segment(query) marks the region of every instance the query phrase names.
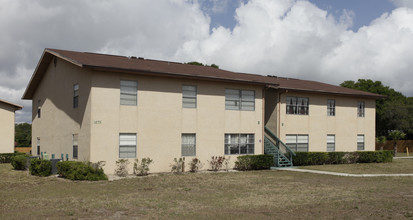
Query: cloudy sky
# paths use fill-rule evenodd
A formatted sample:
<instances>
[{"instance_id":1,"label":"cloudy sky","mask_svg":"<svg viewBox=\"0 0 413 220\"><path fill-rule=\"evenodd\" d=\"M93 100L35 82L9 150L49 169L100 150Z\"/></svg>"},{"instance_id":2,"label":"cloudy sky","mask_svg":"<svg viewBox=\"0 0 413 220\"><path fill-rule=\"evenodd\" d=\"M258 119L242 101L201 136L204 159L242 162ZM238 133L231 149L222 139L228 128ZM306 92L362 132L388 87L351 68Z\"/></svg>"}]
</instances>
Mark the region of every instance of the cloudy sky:
<instances>
[{"instance_id":1,"label":"cloudy sky","mask_svg":"<svg viewBox=\"0 0 413 220\"><path fill-rule=\"evenodd\" d=\"M45 0L0 0L0 98L23 105L24 109L16 113L16 122L31 122L31 101L20 100L45 47L81 51L107 53L183 62L194 61L210 64L214 63L227 70L260 74L268 74L320 81L337 85L346 80L356 80L360 78L379 80L408 96L413 96L413 0L233 0L121 0L117 1L101 0L69 0L65 1Z\"/></svg>"}]
</instances>

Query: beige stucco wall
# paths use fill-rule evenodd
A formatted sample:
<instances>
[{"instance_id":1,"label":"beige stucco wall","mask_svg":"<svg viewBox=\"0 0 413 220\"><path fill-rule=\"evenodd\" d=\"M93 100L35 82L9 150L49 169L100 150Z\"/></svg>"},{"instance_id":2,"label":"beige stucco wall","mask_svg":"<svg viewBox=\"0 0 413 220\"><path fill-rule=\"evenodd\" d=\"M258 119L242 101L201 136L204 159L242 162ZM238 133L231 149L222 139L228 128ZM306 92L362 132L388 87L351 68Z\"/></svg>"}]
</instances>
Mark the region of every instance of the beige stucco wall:
<instances>
[{"instance_id":1,"label":"beige stucco wall","mask_svg":"<svg viewBox=\"0 0 413 220\"><path fill-rule=\"evenodd\" d=\"M34 95L32 103L32 154L37 155L37 140L40 139L40 151L48 154L50 159L54 153L56 158L61 158L62 152L65 158L68 153L69 159L73 161L73 149L72 134L78 134L78 146L79 144L78 160L89 160L90 156L90 95L90 75L87 71L60 59L56 59L56 66L52 60ZM79 83L79 108L73 108L73 84ZM38 101L40 99L41 117L37 117Z\"/></svg>"},{"instance_id":2,"label":"beige stucco wall","mask_svg":"<svg viewBox=\"0 0 413 220\"><path fill-rule=\"evenodd\" d=\"M276 133L284 143L287 134L309 134L309 151L326 151L327 147L326 140L328 135L335 135L335 151L357 151L357 135L365 135L365 151L375 151L375 100L362 98L352 97L336 96L323 94L305 93L289 92L280 94L280 101L274 111L279 111L279 118L268 120L267 125L279 128ZM309 98L309 115L294 115L286 114L286 96L292 96ZM336 99L336 116L327 116L327 99ZM365 101L365 117L357 117L357 101ZM277 125L277 119L279 122Z\"/></svg>"},{"instance_id":3,"label":"beige stucco wall","mask_svg":"<svg viewBox=\"0 0 413 220\"><path fill-rule=\"evenodd\" d=\"M173 159L181 157L181 133L196 133L196 156L205 164L204 169L208 168L207 160L214 156L224 156L224 133L248 133L255 134L255 154L263 154L262 139L262 122L263 118L262 107L262 87L247 86L245 85L171 78L153 77L110 73L94 72L92 80L92 105L91 161L106 161L105 171L113 174L115 167L115 161L119 159L119 133L137 133L137 158L149 157L153 159L154 163L150 168L152 172L169 172ZM225 88L255 90L255 111L245 111L225 110ZM125 80L136 80L138 84L138 106L128 106L120 105L120 79ZM182 85L197 85L197 108L182 108ZM231 168L237 156L231 155ZM132 172L133 159L130 159L130 172ZM186 157L187 163L194 157Z\"/></svg>"},{"instance_id":4,"label":"beige stucco wall","mask_svg":"<svg viewBox=\"0 0 413 220\"><path fill-rule=\"evenodd\" d=\"M13 107L7 104L0 102L0 153L13 153L14 151L14 143L15 123L15 107Z\"/></svg>"}]
</instances>

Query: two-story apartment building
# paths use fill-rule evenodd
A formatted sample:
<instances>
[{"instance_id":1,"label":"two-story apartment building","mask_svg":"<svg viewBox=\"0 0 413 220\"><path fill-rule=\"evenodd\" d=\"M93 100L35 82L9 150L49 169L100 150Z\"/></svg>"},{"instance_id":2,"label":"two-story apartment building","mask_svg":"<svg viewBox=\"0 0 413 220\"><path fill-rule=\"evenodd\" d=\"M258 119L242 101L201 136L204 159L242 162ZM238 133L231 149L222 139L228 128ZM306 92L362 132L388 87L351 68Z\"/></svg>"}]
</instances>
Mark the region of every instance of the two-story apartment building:
<instances>
[{"instance_id":1,"label":"two-story apartment building","mask_svg":"<svg viewBox=\"0 0 413 220\"><path fill-rule=\"evenodd\" d=\"M51 49L46 49L43 54L22 98L33 101L32 152L39 155L47 154L51 157L73 160L106 161L105 172L112 173L115 167L115 162L123 157L131 159L149 157L155 160L150 171L158 172L169 171L173 158L182 157L189 159L196 157L205 163L213 156L229 155L233 162L239 154L264 154L264 126L270 128L279 138L296 151L341 151L374 150L375 128L375 100L378 95L311 81L238 73L207 67L133 57L118 56Z\"/></svg>"},{"instance_id":2,"label":"two-story apartment building","mask_svg":"<svg viewBox=\"0 0 413 220\"><path fill-rule=\"evenodd\" d=\"M0 99L0 153L12 153L14 152L15 134L15 111L22 109L22 106L3 100Z\"/></svg>"}]
</instances>

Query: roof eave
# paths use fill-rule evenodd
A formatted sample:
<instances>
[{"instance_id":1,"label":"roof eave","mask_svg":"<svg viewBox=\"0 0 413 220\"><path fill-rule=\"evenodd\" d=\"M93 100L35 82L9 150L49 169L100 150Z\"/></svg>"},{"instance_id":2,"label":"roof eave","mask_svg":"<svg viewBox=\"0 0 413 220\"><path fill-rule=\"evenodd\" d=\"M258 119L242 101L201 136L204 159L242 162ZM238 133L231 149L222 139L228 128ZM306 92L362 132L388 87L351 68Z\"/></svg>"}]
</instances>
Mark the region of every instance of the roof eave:
<instances>
[{"instance_id":1,"label":"roof eave","mask_svg":"<svg viewBox=\"0 0 413 220\"><path fill-rule=\"evenodd\" d=\"M220 81L237 83L248 84L264 86L272 85L273 86L278 86L278 84L274 84L256 81L252 81L236 79L231 79L227 78L217 77L204 76L181 73L163 72L162 72L146 70L132 69L119 68L109 67L96 66L90 65L83 65L83 67L93 69L91 70L99 71L112 72L133 73L138 73L141 75L148 75L153 76L153 74L157 74L159 76L163 76L175 78L185 78L192 79L205 80Z\"/></svg>"},{"instance_id":2,"label":"roof eave","mask_svg":"<svg viewBox=\"0 0 413 220\"><path fill-rule=\"evenodd\" d=\"M314 93L321 94L331 94L339 96L355 97L359 97L373 99L378 99L387 98L384 96L372 93L371 95L367 94L359 94L347 93L330 91L316 90L312 90L300 89L284 87L279 87L278 89L300 92Z\"/></svg>"}]
</instances>

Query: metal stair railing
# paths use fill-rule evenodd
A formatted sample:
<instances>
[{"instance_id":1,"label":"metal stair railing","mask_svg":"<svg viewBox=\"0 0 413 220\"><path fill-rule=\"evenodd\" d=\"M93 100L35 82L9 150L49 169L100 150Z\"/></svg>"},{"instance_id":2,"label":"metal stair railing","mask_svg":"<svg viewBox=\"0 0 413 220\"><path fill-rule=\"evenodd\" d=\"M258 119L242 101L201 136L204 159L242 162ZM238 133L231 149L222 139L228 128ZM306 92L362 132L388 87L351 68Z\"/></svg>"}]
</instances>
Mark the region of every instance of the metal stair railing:
<instances>
[{"instance_id":1,"label":"metal stair railing","mask_svg":"<svg viewBox=\"0 0 413 220\"><path fill-rule=\"evenodd\" d=\"M293 158L296 154L277 137L271 130L266 127L265 128L265 134L268 135L264 137L264 147L265 153L270 154L272 154L277 157L273 158L276 160L275 163L277 167L284 166L293 166Z\"/></svg>"}]
</instances>

